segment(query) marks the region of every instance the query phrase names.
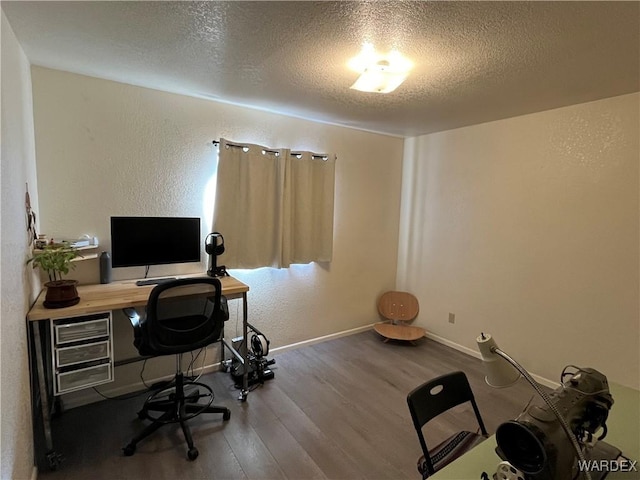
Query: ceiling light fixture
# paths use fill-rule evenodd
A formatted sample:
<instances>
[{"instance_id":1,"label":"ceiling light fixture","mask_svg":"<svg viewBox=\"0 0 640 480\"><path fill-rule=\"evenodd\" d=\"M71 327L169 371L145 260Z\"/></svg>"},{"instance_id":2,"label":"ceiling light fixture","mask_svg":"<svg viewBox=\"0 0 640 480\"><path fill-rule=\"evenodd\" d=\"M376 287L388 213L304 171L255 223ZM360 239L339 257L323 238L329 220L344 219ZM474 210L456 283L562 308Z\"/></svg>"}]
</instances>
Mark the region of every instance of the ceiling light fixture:
<instances>
[{"instance_id":1,"label":"ceiling light fixture","mask_svg":"<svg viewBox=\"0 0 640 480\"><path fill-rule=\"evenodd\" d=\"M360 54L349 61L348 65L353 70L361 74L360 76L350 88L366 92L387 93L391 92L397 88L407 77L413 65L413 63L401 55L398 51L394 50L388 54L384 55L377 53L371 43L365 43Z\"/></svg>"}]
</instances>

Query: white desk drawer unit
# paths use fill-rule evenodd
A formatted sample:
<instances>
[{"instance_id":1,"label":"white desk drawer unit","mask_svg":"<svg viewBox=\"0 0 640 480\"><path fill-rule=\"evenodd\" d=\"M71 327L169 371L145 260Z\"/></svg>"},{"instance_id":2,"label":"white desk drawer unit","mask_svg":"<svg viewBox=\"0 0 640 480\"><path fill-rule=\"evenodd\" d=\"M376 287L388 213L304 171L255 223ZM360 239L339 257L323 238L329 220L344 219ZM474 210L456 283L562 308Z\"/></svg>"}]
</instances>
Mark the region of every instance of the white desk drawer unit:
<instances>
[{"instance_id":1,"label":"white desk drawer unit","mask_svg":"<svg viewBox=\"0 0 640 480\"><path fill-rule=\"evenodd\" d=\"M64 367L92 361L106 359L110 358L110 341L107 340L98 342L75 346L60 348L56 348L56 365L59 367Z\"/></svg>"},{"instance_id":2,"label":"white desk drawer unit","mask_svg":"<svg viewBox=\"0 0 640 480\"><path fill-rule=\"evenodd\" d=\"M56 376L56 384L58 394L64 393L86 388L93 386L98 385L112 381L112 364L106 363L97 366L61 373Z\"/></svg>"},{"instance_id":3,"label":"white desk drawer unit","mask_svg":"<svg viewBox=\"0 0 640 480\"><path fill-rule=\"evenodd\" d=\"M112 326L111 311L97 314L64 318L51 321L52 366L54 379L54 394L57 395L94 386L113 381L113 365Z\"/></svg>"},{"instance_id":4,"label":"white desk drawer unit","mask_svg":"<svg viewBox=\"0 0 640 480\"><path fill-rule=\"evenodd\" d=\"M81 341L90 340L102 337L109 336L110 332L110 314L105 317L92 319L93 315L89 317L77 317L69 319L64 319L56 321L54 326L55 332L55 340L57 345L59 345ZM77 319L88 318L85 321ZM71 323L59 323L68 321Z\"/></svg>"}]
</instances>

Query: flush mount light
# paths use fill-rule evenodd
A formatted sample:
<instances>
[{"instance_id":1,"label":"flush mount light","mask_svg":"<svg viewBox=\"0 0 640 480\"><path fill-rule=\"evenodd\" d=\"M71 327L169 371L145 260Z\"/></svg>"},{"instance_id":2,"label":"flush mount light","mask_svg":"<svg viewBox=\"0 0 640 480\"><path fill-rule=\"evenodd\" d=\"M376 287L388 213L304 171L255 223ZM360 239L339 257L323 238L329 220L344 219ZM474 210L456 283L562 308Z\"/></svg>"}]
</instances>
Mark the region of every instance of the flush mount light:
<instances>
[{"instance_id":1,"label":"flush mount light","mask_svg":"<svg viewBox=\"0 0 640 480\"><path fill-rule=\"evenodd\" d=\"M367 92L388 93L396 89L407 77L413 65L412 62L405 58L398 52L394 50L387 55L383 55L376 52L372 44L365 43L359 55L350 60L349 65L351 69L360 73L360 77L356 81L350 88Z\"/></svg>"},{"instance_id":2,"label":"flush mount light","mask_svg":"<svg viewBox=\"0 0 640 480\"><path fill-rule=\"evenodd\" d=\"M409 72L401 72L392 70L387 60L381 60L375 64L366 68L361 74L351 88L357 90L367 92L388 93L394 91L406 78Z\"/></svg>"}]
</instances>

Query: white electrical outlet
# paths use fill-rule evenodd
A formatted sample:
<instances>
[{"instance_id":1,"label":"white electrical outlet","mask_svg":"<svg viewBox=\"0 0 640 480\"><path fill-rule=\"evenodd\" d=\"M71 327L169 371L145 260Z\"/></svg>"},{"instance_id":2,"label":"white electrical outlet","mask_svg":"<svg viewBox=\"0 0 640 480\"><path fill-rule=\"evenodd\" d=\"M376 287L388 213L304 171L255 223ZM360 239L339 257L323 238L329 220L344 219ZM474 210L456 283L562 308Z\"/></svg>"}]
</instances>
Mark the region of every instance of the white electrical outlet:
<instances>
[{"instance_id":1,"label":"white electrical outlet","mask_svg":"<svg viewBox=\"0 0 640 480\"><path fill-rule=\"evenodd\" d=\"M455 314L453 313L449 313L448 319L449 323L454 324L455 324Z\"/></svg>"}]
</instances>

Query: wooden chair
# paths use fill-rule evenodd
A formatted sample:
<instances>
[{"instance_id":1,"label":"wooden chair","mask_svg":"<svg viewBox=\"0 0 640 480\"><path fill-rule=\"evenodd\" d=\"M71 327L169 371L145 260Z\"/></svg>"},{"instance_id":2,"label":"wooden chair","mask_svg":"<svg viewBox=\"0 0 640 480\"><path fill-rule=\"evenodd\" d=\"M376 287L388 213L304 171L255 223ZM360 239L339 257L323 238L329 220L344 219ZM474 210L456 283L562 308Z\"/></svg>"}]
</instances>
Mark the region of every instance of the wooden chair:
<instances>
[{"instance_id":1,"label":"wooden chair","mask_svg":"<svg viewBox=\"0 0 640 480\"><path fill-rule=\"evenodd\" d=\"M374 330L383 337L385 342L392 340L396 340L413 342L425 336L425 330L420 327L407 325L407 323L415 319L419 311L419 306L417 298L412 293L397 291L390 291L383 294L378 301L378 310L381 316L388 320L374 325Z\"/></svg>"},{"instance_id":2,"label":"wooden chair","mask_svg":"<svg viewBox=\"0 0 640 480\"><path fill-rule=\"evenodd\" d=\"M440 376L419 386L407 395L407 401L414 426L416 430L423 453L418 462L417 467L424 480L486 439L488 435L471 389L466 376L463 371L458 371ZM470 402L474 411L479 428L479 433L467 431L456 432L444 441L432 448L428 449L422 430L424 425L437 416L450 409L466 402Z\"/></svg>"}]
</instances>

